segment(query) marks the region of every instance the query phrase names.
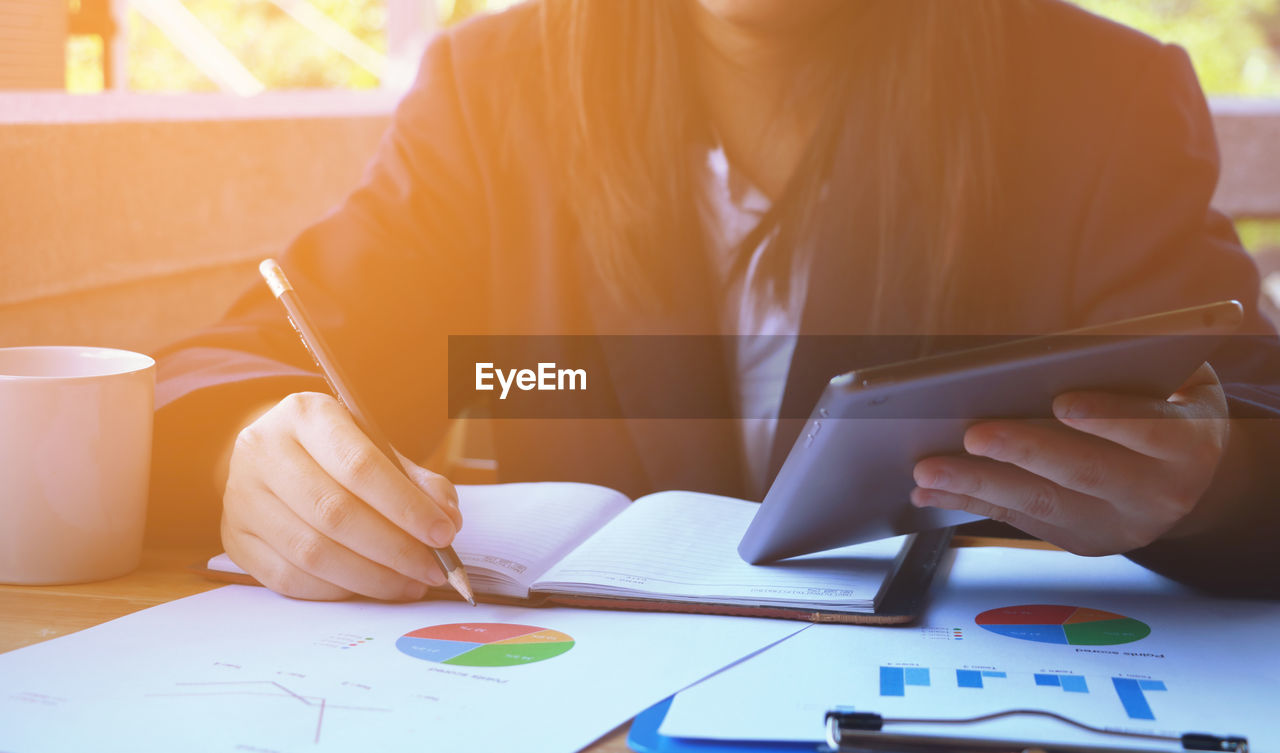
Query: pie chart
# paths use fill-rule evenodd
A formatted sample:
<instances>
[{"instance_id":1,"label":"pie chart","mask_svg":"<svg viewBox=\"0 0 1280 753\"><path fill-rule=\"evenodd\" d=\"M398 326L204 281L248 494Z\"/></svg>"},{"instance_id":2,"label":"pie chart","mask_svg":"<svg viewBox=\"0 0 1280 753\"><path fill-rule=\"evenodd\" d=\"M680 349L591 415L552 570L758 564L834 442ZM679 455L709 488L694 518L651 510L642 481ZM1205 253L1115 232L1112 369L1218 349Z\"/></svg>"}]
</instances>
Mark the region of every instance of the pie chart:
<instances>
[{"instance_id":1,"label":"pie chart","mask_svg":"<svg viewBox=\"0 0 1280 753\"><path fill-rule=\"evenodd\" d=\"M472 667L501 667L533 663L549 659L569 651L574 645L574 638L562 632L536 626L500 623L452 623L425 627L409 632L397 639L396 648L403 653L414 658L441 664Z\"/></svg>"},{"instance_id":2,"label":"pie chart","mask_svg":"<svg viewBox=\"0 0 1280 753\"><path fill-rule=\"evenodd\" d=\"M1091 646L1124 644L1140 640L1149 635L1152 629L1146 624L1133 618L1107 611L1075 606L1033 604L1002 607L989 610L977 615L975 623L988 631L1011 638L1044 643Z\"/></svg>"}]
</instances>

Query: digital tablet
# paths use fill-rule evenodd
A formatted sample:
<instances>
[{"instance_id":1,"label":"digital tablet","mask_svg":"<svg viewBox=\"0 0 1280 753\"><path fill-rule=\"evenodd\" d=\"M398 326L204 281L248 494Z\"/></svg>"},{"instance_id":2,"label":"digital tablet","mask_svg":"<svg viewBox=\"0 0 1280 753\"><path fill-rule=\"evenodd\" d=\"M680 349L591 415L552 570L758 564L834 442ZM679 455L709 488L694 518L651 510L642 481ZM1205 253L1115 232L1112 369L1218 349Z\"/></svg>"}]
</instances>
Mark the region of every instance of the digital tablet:
<instances>
[{"instance_id":1,"label":"digital tablet","mask_svg":"<svg viewBox=\"0 0 1280 753\"><path fill-rule=\"evenodd\" d=\"M998 418L1052 418L1052 400L1061 393L1082 389L1169 397L1209 356L1225 336L1238 328L1244 313L1238 301L1223 302L851 372L832 378L802 430L738 547L742 558L753 564L979 519L970 513L915 507L910 504L914 464L927 456L963 454L963 435L967 427L982 420Z\"/></svg>"}]
</instances>

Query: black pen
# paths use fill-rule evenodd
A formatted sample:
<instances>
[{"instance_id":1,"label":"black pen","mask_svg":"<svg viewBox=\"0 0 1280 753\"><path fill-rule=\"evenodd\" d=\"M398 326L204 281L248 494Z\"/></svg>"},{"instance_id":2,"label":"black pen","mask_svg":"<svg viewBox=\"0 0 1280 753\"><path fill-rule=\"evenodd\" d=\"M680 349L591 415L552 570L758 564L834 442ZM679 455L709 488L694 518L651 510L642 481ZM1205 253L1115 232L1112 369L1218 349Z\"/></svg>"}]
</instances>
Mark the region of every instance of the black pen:
<instances>
[{"instance_id":1,"label":"black pen","mask_svg":"<svg viewBox=\"0 0 1280 753\"><path fill-rule=\"evenodd\" d=\"M362 409L341 369L302 307L300 300L279 264L273 258L260 262L259 271L274 295L284 306L289 321L319 368L335 397L344 405L359 427L376 447L403 473L408 474L389 441L373 422L371 415ZM450 585L474 607L476 603L463 565L451 545L439 549L431 548Z\"/></svg>"}]
</instances>

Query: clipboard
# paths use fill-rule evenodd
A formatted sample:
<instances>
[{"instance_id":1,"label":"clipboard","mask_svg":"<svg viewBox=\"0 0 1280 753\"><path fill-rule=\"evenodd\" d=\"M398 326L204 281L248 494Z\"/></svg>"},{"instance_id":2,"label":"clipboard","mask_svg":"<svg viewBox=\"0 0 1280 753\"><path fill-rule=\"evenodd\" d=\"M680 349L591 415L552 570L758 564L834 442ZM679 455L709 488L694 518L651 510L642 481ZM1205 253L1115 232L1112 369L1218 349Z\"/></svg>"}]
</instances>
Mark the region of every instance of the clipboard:
<instances>
[{"instance_id":1,"label":"clipboard","mask_svg":"<svg viewBox=\"0 0 1280 753\"><path fill-rule=\"evenodd\" d=\"M826 713L827 731L826 751L830 753L875 751L909 753L944 750L1002 753L1009 751L1037 750L1046 753L1144 753L1140 749L1104 746L1084 746L1070 745L1046 747L1033 743L975 738L924 737L911 735L897 735L883 731L884 724L891 722L875 714L836 709ZM757 741L733 741L672 737L660 734L659 729L673 701L673 695L640 713L633 721L626 738L627 746L637 753L806 753L825 750L809 742ZM1192 732L1166 738L1170 742L1177 740L1185 751L1217 751L1227 753L1249 753L1248 738ZM994 716L1037 712L1011 711ZM1078 724L1064 717L1056 718L1069 724ZM1133 735L1128 737L1153 737Z\"/></svg>"},{"instance_id":2,"label":"clipboard","mask_svg":"<svg viewBox=\"0 0 1280 753\"><path fill-rule=\"evenodd\" d=\"M726 741L671 737L660 734L658 730L674 698L670 696L636 716L631 725L626 740L628 747L637 753L812 753L816 747L811 743L781 742Z\"/></svg>"}]
</instances>

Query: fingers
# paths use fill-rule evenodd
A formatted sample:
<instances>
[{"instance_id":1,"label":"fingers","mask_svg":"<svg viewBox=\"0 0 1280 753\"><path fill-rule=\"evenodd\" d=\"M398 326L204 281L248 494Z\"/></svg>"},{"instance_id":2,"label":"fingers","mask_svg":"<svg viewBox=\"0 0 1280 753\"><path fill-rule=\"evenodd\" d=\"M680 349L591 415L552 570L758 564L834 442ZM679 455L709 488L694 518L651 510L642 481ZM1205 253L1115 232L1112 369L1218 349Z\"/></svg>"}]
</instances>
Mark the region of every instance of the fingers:
<instances>
[{"instance_id":1,"label":"fingers","mask_svg":"<svg viewBox=\"0 0 1280 753\"><path fill-rule=\"evenodd\" d=\"M1220 381L1211 365L1207 362L1201 364L1193 374L1185 380L1184 384L1175 392L1175 396L1182 393L1193 391L1198 388L1216 386L1220 386Z\"/></svg>"},{"instance_id":2,"label":"fingers","mask_svg":"<svg viewBox=\"0 0 1280 753\"><path fill-rule=\"evenodd\" d=\"M228 536L224 531L224 546L232 561L247 572L252 573L259 582L276 592L294 598L312 600L338 600L348 598L354 594L346 590L309 574L290 563L254 535L245 533L235 536Z\"/></svg>"},{"instance_id":3,"label":"fingers","mask_svg":"<svg viewBox=\"0 0 1280 753\"><path fill-rule=\"evenodd\" d=\"M1054 414L1064 424L1072 428L1113 442L1150 457L1162 460L1177 460L1182 458L1188 447L1196 447L1197 438L1206 434L1221 434L1218 422L1225 422L1228 414L1226 400L1216 374L1206 362L1167 401L1139 396L1097 392L1078 392L1059 395L1053 403Z\"/></svg>"},{"instance_id":4,"label":"fingers","mask_svg":"<svg viewBox=\"0 0 1280 753\"><path fill-rule=\"evenodd\" d=\"M339 484L397 526L428 545L439 548L449 546L458 528L446 510L448 503L435 499L405 476L359 429L346 411L335 400L310 400L301 409L303 413L297 427L297 442ZM436 484L437 493L444 493L443 486Z\"/></svg>"},{"instance_id":5,"label":"fingers","mask_svg":"<svg viewBox=\"0 0 1280 753\"><path fill-rule=\"evenodd\" d=\"M1070 552L1085 556L1096 556L1109 554L1133 548L1139 544L1125 544L1092 535L1092 531L1055 526L1013 510L976 498L941 491L917 488L911 493L911 501L915 506L964 511L1006 523L1042 540L1052 543Z\"/></svg>"},{"instance_id":6,"label":"fingers","mask_svg":"<svg viewBox=\"0 0 1280 753\"><path fill-rule=\"evenodd\" d=\"M428 586L359 555L308 525L284 503L256 505L252 518L252 536L239 536L236 546L243 547L245 538L254 538L270 548L281 560L310 578L314 578L350 593L388 601L420 600L426 595ZM315 589L314 584L299 578L290 570L274 562L274 567L261 571L247 569L274 590L291 595L295 592ZM259 552L270 565L272 559Z\"/></svg>"},{"instance_id":7,"label":"fingers","mask_svg":"<svg viewBox=\"0 0 1280 753\"><path fill-rule=\"evenodd\" d=\"M1062 528L1085 527L1104 504L1100 500L1060 486L1047 479L1012 465L980 458L956 457L936 457L923 460L915 466L914 478L922 494L913 494L912 501L929 506L951 505L944 509L960 509L1004 521L1031 532L1027 526ZM946 493L944 496L930 495L929 491Z\"/></svg>"},{"instance_id":8,"label":"fingers","mask_svg":"<svg viewBox=\"0 0 1280 753\"><path fill-rule=\"evenodd\" d=\"M268 489L310 527L364 558L420 582L437 586L445 583L445 576L434 556L427 546L396 526L335 481L296 443L285 443L279 454L279 471L264 480Z\"/></svg>"},{"instance_id":9,"label":"fingers","mask_svg":"<svg viewBox=\"0 0 1280 753\"><path fill-rule=\"evenodd\" d=\"M414 463L398 451L395 452L397 456L412 481L430 497L438 503L454 524L457 529L461 530L463 519L460 511L458 495L455 487L447 478L422 467Z\"/></svg>"},{"instance_id":10,"label":"fingers","mask_svg":"<svg viewBox=\"0 0 1280 753\"><path fill-rule=\"evenodd\" d=\"M1006 463L1023 470L1025 475L994 469L992 475L1010 482L1015 478L1029 484L1029 478L1037 478L1090 497L1112 500L1121 506L1142 498L1142 493L1160 467L1158 461L1111 442L1063 427L1025 421L994 421L973 425L964 435L964 449L972 455ZM972 495L975 491L950 489Z\"/></svg>"},{"instance_id":11,"label":"fingers","mask_svg":"<svg viewBox=\"0 0 1280 753\"><path fill-rule=\"evenodd\" d=\"M333 599L358 594L384 600L416 600L424 597L429 585L442 585L446 579L429 545L447 546L460 524L456 491L446 479L406 461L404 472L372 444L334 398L316 393L300 393L286 398L239 433L232 451L223 501L223 542L229 554L260 581L283 594L313 599Z\"/></svg>"},{"instance_id":12,"label":"fingers","mask_svg":"<svg viewBox=\"0 0 1280 753\"><path fill-rule=\"evenodd\" d=\"M968 456L927 458L916 464L914 475L918 488L911 493L912 504L970 512L1006 522L1076 553L1101 554L1130 551L1161 537L1194 509L1221 460L1229 430L1226 401L1216 375L1206 363L1168 400L1095 392L1061 394L1053 403L1057 424L1033 421L989 421L969 427L963 442Z\"/></svg>"},{"instance_id":13,"label":"fingers","mask_svg":"<svg viewBox=\"0 0 1280 753\"><path fill-rule=\"evenodd\" d=\"M1028 516L1018 510L994 504L988 501L972 496L933 489L918 487L911 492L910 501L915 507L929 507L966 512L1008 524L1038 538L1051 541L1061 529L1055 526Z\"/></svg>"}]
</instances>

